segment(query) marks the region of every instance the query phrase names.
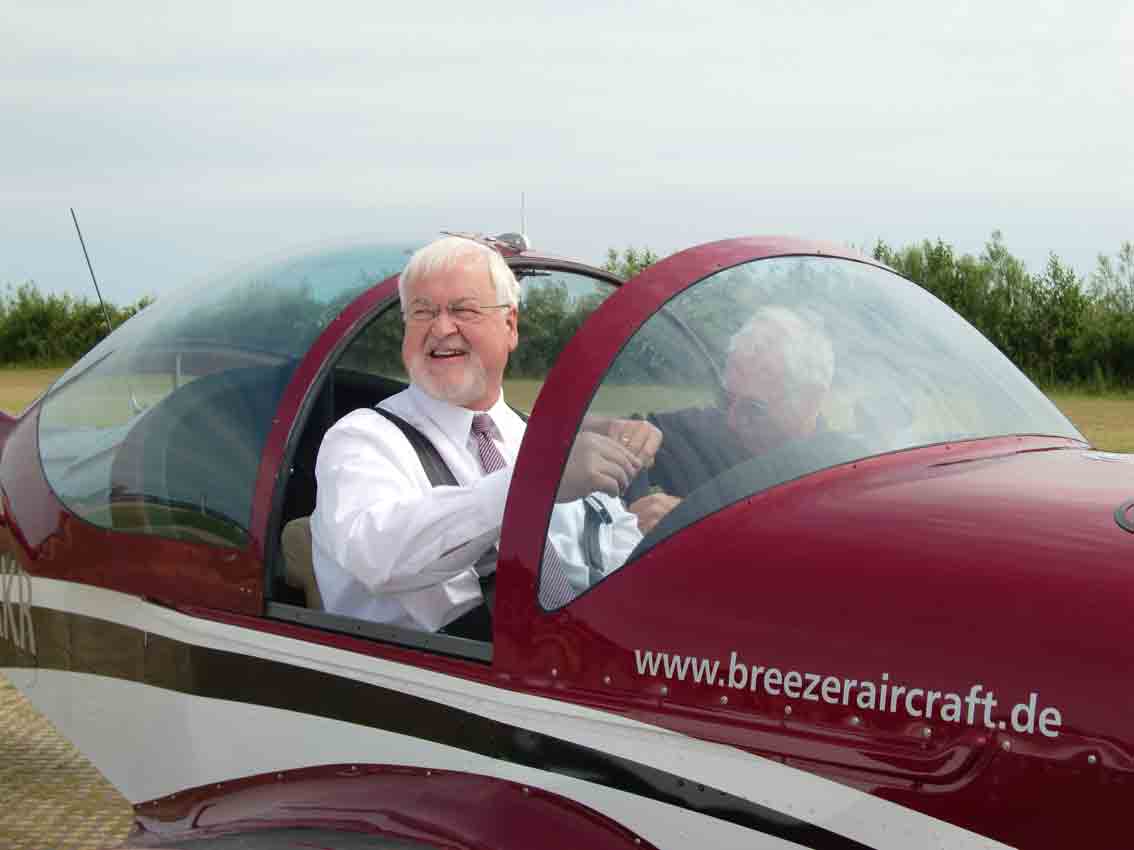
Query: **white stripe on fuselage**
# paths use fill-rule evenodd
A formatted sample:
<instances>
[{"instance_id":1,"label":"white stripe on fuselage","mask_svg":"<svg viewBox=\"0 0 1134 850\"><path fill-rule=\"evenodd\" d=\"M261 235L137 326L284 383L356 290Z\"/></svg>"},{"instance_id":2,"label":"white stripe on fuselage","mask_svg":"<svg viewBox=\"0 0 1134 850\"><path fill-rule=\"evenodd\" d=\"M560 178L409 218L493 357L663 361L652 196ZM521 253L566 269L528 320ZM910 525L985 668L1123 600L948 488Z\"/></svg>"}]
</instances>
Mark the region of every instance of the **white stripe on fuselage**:
<instances>
[{"instance_id":1,"label":"white stripe on fuselage","mask_svg":"<svg viewBox=\"0 0 1134 850\"><path fill-rule=\"evenodd\" d=\"M661 848L705 847L765 850L798 850L801 846L681 808L578 779L502 761L449 746L355 724L279 709L183 694L124 680L44 669L28 692L34 704L68 737L84 744L88 756L131 802L135 803L187 788L247 775L322 764L387 764L469 772L538 787L594 808Z\"/></svg>"},{"instance_id":2,"label":"white stripe on fuselage","mask_svg":"<svg viewBox=\"0 0 1134 850\"><path fill-rule=\"evenodd\" d=\"M304 667L402 692L504 723L603 751L716 788L877 848L938 847L991 848L1007 846L948 823L808 773L723 745L707 742L614 714L493 686L374 657L185 615L115 591L49 579L33 578L33 605L110 621L185 643ZM57 724L135 802L189 787L260 772L325 763L360 761L445 768L451 765L420 759L444 751L470 767L452 767L508 778L521 771L524 781L561 794L564 781L574 786L576 780L383 731L287 711L181 694L117 680L115 684L139 689L137 700L172 712L187 739L182 757L140 760L122 775L106 770L88 735L120 732L119 745L134 741L130 718L138 713L138 703L123 706L114 700L102 708L75 694L98 723L77 716ZM268 712L295 718L274 745L235 749L241 756L232 760L219 751L233 742L210 743L250 733ZM645 820L639 823L627 821L623 805L613 812L603 799L642 798L582 782L595 790L595 800L569 794L627 825L658 845L683 846ZM51 719L68 712L65 697L50 699L41 684L56 692L64 685L55 678L76 675L39 670L40 682L27 689L28 697ZM318 737L330 724L344 727L345 750L333 752ZM207 705L226 706L207 726L193 715ZM170 728L155 745L162 752L176 733ZM412 747L387 749L392 738L413 741ZM116 724L96 713L121 710ZM154 770L153 779L137 783L132 777L146 774ZM374 750L364 752L363 739L378 742ZM701 824L715 819L689 813ZM750 847L755 833L742 830ZM652 807L679 808L644 800ZM11 672L19 687L19 673Z\"/></svg>"}]
</instances>

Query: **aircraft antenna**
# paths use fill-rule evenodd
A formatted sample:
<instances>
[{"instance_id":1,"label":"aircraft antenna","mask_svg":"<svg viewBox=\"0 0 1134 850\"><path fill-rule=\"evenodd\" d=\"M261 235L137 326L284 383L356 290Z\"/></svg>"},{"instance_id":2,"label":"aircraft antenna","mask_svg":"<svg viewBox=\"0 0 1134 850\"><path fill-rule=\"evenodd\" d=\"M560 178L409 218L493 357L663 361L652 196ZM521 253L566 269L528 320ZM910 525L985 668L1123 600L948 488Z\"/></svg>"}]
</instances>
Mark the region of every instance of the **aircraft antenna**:
<instances>
[{"instance_id":1,"label":"aircraft antenna","mask_svg":"<svg viewBox=\"0 0 1134 850\"><path fill-rule=\"evenodd\" d=\"M102 298L101 294L85 244L74 209L70 207L70 211L91 277L95 287L98 298L108 329L108 335L113 329L111 320L106 306Z\"/></svg>"}]
</instances>

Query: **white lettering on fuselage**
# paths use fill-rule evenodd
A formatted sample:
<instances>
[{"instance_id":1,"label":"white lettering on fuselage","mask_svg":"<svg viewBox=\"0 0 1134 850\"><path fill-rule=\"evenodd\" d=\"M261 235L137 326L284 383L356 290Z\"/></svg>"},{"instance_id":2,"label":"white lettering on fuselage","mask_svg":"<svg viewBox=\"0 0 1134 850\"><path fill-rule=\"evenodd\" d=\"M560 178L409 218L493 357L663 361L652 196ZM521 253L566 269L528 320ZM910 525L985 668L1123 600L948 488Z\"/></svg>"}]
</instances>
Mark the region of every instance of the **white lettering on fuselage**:
<instances>
[{"instance_id":1,"label":"white lettering on fuselage","mask_svg":"<svg viewBox=\"0 0 1134 850\"><path fill-rule=\"evenodd\" d=\"M634 662L637 675L685 682L689 673L692 682L722 688L760 692L775 697L845 706L882 713L903 714L915 718L1033 735L1037 732L1047 738L1059 738L1064 713L1056 706L1039 706L1039 691L1032 691L1026 701L994 713L1001 703L994 692L980 683L972 684L966 692L952 693L893 683L888 672L882 672L878 682L780 668L740 662L737 651L732 651L727 661L650 650L634 649Z\"/></svg>"},{"instance_id":2,"label":"white lettering on fuselage","mask_svg":"<svg viewBox=\"0 0 1134 850\"><path fill-rule=\"evenodd\" d=\"M32 594L31 578L10 555L0 556L0 639L8 640L17 648L34 656L36 652L34 625L31 614Z\"/></svg>"}]
</instances>

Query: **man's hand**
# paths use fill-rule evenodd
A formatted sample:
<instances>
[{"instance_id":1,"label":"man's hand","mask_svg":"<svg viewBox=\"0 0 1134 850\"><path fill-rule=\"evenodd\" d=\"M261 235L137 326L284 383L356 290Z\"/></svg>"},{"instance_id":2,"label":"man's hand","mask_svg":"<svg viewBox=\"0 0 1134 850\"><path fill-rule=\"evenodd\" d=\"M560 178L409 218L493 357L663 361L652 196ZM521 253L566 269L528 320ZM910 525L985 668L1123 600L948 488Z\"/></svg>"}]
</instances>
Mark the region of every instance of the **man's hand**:
<instances>
[{"instance_id":1,"label":"man's hand","mask_svg":"<svg viewBox=\"0 0 1134 850\"><path fill-rule=\"evenodd\" d=\"M650 532L660 520L681 502L680 498L664 493L653 493L640 498L628 506L628 510L636 515L640 532L644 535Z\"/></svg>"},{"instance_id":2,"label":"man's hand","mask_svg":"<svg viewBox=\"0 0 1134 850\"><path fill-rule=\"evenodd\" d=\"M617 498L641 470L642 465L635 455L621 443L601 434L590 431L580 431L573 444L556 498L557 502L567 502L582 498L597 490Z\"/></svg>"},{"instance_id":3,"label":"man's hand","mask_svg":"<svg viewBox=\"0 0 1134 850\"><path fill-rule=\"evenodd\" d=\"M647 421L635 419L611 419L607 433L610 438L619 442L632 452L645 469L653 466L655 456L662 443L662 431Z\"/></svg>"},{"instance_id":4,"label":"man's hand","mask_svg":"<svg viewBox=\"0 0 1134 850\"><path fill-rule=\"evenodd\" d=\"M655 456L662 443L663 437L662 432L648 421L640 419L626 419L601 416L589 416L584 419L583 429L605 435L623 445L636 456L643 468L653 467Z\"/></svg>"}]
</instances>

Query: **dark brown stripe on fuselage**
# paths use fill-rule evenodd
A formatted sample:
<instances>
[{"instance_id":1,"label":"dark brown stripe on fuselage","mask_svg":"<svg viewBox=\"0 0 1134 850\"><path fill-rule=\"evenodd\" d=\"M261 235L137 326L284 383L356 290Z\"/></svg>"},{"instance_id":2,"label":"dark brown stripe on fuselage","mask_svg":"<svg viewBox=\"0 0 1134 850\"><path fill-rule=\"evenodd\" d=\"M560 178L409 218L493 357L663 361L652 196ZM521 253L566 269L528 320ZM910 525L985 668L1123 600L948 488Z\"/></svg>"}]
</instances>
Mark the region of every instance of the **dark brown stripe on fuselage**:
<instances>
[{"instance_id":1,"label":"dark brown stripe on fuselage","mask_svg":"<svg viewBox=\"0 0 1134 850\"><path fill-rule=\"evenodd\" d=\"M580 779L686 809L819 850L867 847L863 844L775 810L661 770L568 741L517 727L406 693L299 666L190 644L87 616L34 607L37 656L33 657L0 640L0 666L45 668L112 677L193 695L289 710L401 734L505 761Z\"/></svg>"}]
</instances>

